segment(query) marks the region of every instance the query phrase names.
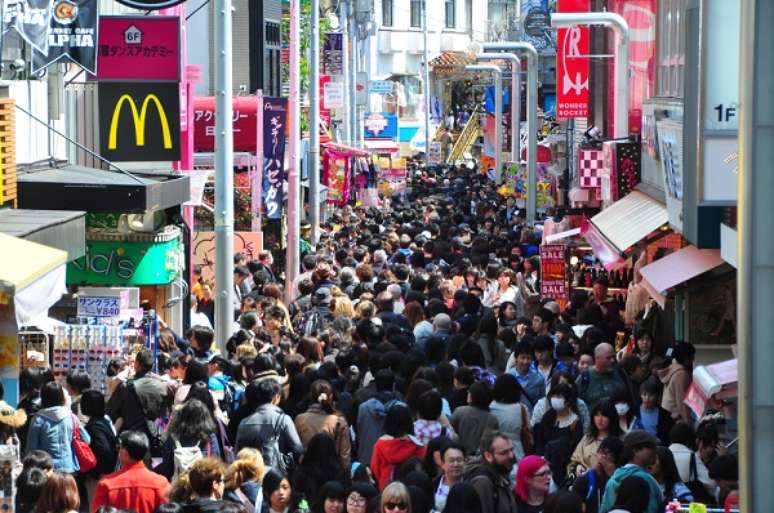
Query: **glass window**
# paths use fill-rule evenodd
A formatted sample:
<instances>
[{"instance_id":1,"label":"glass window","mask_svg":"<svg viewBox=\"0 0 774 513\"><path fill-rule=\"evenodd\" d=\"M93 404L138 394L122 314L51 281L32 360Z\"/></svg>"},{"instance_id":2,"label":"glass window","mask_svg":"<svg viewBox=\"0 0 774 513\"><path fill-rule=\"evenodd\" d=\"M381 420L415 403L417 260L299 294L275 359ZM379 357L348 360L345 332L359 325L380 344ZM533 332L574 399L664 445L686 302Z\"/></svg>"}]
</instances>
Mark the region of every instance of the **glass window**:
<instances>
[{"instance_id":1,"label":"glass window","mask_svg":"<svg viewBox=\"0 0 774 513\"><path fill-rule=\"evenodd\" d=\"M685 25L686 0L659 0L657 49L658 63L657 77L658 95L664 97L670 97L683 98L685 59L685 39L684 35Z\"/></svg>"},{"instance_id":2,"label":"glass window","mask_svg":"<svg viewBox=\"0 0 774 513\"><path fill-rule=\"evenodd\" d=\"M472 33L473 28L472 24L473 16L473 4L472 0L465 0L465 29L467 33Z\"/></svg>"},{"instance_id":3,"label":"glass window","mask_svg":"<svg viewBox=\"0 0 774 513\"><path fill-rule=\"evenodd\" d=\"M422 0L410 0L410 27L415 28L422 28Z\"/></svg>"},{"instance_id":4,"label":"glass window","mask_svg":"<svg viewBox=\"0 0 774 513\"><path fill-rule=\"evenodd\" d=\"M448 29L452 29L456 27L455 16L455 0L445 0L445 27Z\"/></svg>"},{"instance_id":5,"label":"glass window","mask_svg":"<svg viewBox=\"0 0 774 513\"><path fill-rule=\"evenodd\" d=\"M382 26L389 27L393 27L393 0L382 0Z\"/></svg>"}]
</instances>

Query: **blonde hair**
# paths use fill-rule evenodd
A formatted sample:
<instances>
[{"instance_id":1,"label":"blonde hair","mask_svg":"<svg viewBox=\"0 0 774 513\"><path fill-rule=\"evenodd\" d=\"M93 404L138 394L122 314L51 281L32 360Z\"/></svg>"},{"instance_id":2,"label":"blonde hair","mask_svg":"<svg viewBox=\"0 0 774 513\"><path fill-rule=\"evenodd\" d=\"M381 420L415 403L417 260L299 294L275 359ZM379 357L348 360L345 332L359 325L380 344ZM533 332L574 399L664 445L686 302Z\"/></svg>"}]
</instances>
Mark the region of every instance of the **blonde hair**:
<instances>
[{"instance_id":1,"label":"blonde hair","mask_svg":"<svg viewBox=\"0 0 774 513\"><path fill-rule=\"evenodd\" d=\"M368 319L372 318L375 314L375 305L370 301L365 300L358 303L356 310L358 318L363 319Z\"/></svg>"},{"instance_id":2,"label":"blonde hair","mask_svg":"<svg viewBox=\"0 0 774 513\"><path fill-rule=\"evenodd\" d=\"M226 472L225 479L227 489L233 490L245 483L251 481L261 481L265 473L265 464L261 452L253 448L243 448L237 455L237 459L230 465Z\"/></svg>"},{"instance_id":3,"label":"blonde hair","mask_svg":"<svg viewBox=\"0 0 774 513\"><path fill-rule=\"evenodd\" d=\"M236 355L238 360L245 356L250 356L254 357L258 355L258 352L254 345L250 342L246 342L237 346L236 351Z\"/></svg>"},{"instance_id":4,"label":"blonde hair","mask_svg":"<svg viewBox=\"0 0 774 513\"><path fill-rule=\"evenodd\" d=\"M355 317L355 310L351 301L348 296L341 294L343 295L336 296L334 302L335 300L334 315L336 317L345 316L351 319Z\"/></svg>"},{"instance_id":5,"label":"blonde hair","mask_svg":"<svg viewBox=\"0 0 774 513\"><path fill-rule=\"evenodd\" d=\"M385 505L389 502L397 502L395 501L404 502L407 506L406 513L411 513L411 503L408 488L403 483L395 481L386 486L381 495L379 513L384 513Z\"/></svg>"}]
</instances>

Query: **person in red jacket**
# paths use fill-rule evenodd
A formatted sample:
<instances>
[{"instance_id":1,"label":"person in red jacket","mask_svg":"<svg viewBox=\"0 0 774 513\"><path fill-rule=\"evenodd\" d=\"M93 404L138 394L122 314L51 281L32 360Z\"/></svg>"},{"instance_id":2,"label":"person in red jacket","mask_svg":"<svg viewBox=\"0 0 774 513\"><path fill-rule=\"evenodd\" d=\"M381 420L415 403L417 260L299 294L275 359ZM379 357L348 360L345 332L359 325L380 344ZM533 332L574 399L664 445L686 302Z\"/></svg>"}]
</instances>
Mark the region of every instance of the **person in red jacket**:
<instances>
[{"instance_id":1,"label":"person in red jacket","mask_svg":"<svg viewBox=\"0 0 774 513\"><path fill-rule=\"evenodd\" d=\"M118 457L122 468L118 471L107 475L98 482L91 508L92 513L104 506L110 506L123 510L131 510L137 513L152 513L161 504L167 502L166 498L170 485L166 478L147 469L143 461L150 448L147 435L137 431L124 431L119 437L119 450Z\"/></svg>"},{"instance_id":2,"label":"person in red jacket","mask_svg":"<svg viewBox=\"0 0 774 513\"><path fill-rule=\"evenodd\" d=\"M392 480L394 469L413 457L425 458L426 448L414 436L413 424L410 412L405 405L395 405L387 411L384 423L384 435L380 437L374 445L371 461L371 469L381 492Z\"/></svg>"}]
</instances>

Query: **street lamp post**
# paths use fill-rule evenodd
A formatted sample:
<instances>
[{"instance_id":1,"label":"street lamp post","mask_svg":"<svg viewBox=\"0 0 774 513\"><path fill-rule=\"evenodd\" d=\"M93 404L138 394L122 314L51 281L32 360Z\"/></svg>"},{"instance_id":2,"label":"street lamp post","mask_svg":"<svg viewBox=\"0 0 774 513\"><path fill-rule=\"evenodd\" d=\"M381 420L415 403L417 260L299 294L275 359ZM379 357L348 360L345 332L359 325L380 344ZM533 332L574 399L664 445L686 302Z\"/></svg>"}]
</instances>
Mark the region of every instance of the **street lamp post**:
<instances>
[{"instance_id":1,"label":"street lamp post","mask_svg":"<svg viewBox=\"0 0 774 513\"><path fill-rule=\"evenodd\" d=\"M501 163L502 155L502 84L502 69L498 66L487 64L479 64L477 65L469 65L465 66L465 71L488 72L492 72L495 83L495 141L494 145L495 159L495 170L496 182L499 186L502 176L502 167Z\"/></svg>"},{"instance_id":2,"label":"street lamp post","mask_svg":"<svg viewBox=\"0 0 774 513\"><path fill-rule=\"evenodd\" d=\"M519 58L515 53L476 53L476 61L506 60L511 62L511 128L512 132L511 141L511 159L518 164L520 157L520 138L519 129L521 120L520 102L521 104L520 91L521 85L520 80L521 62Z\"/></svg>"},{"instance_id":3,"label":"street lamp post","mask_svg":"<svg viewBox=\"0 0 774 513\"><path fill-rule=\"evenodd\" d=\"M320 23L319 8L319 0L311 0L311 51L309 95L310 99L310 146L309 177L309 202L310 208L309 219L311 226L311 243L316 244L319 234L320 222L319 183L320 159L319 148L320 144L319 105L319 67L320 45L319 27ZM290 292L295 295L295 290Z\"/></svg>"},{"instance_id":4,"label":"street lamp post","mask_svg":"<svg viewBox=\"0 0 774 513\"><path fill-rule=\"evenodd\" d=\"M285 293L289 299L293 294L292 288L299 266L300 215L302 208L300 197L300 4L301 0L290 0L289 47L289 62L290 74L289 78L288 119L289 145L288 149L289 159L287 212L287 238L285 280ZM316 124L318 119L314 119L311 123Z\"/></svg>"},{"instance_id":5,"label":"street lamp post","mask_svg":"<svg viewBox=\"0 0 774 513\"><path fill-rule=\"evenodd\" d=\"M609 12L585 12L581 13L557 13L551 14L551 27L556 28L569 28L579 25L597 25L611 28L617 36L617 41L615 45L615 85L614 108L615 132L613 137L617 139L628 137L628 117L629 95L628 73L629 47L629 28L625 19L618 14Z\"/></svg>"},{"instance_id":6,"label":"street lamp post","mask_svg":"<svg viewBox=\"0 0 774 513\"><path fill-rule=\"evenodd\" d=\"M527 222L533 225L536 219L537 175L537 73L538 55L536 50L532 44L525 42L497 42L495 43L485 43L481 46L485 52L507 52L518 51L526 54L528 66L527 101L528 106L527 110L528 142L527 150L528 164L527 172L528 176L527 201Z\"/></svg>"},{"instance_id":7,"label":"street lamp post","mask_svg":"<svg viewBox=\"0 0 774 513\"><path fill-rule=\"evenodd\" d=\"M423 72L424 92L424 121L425 143L425 167L429 167L430 126L430 95L429 72L428 37L427 12L427 6L428 0L424 0L422 5L423 11L423 58L424 68Z\"/></svg>"}]
</instances>

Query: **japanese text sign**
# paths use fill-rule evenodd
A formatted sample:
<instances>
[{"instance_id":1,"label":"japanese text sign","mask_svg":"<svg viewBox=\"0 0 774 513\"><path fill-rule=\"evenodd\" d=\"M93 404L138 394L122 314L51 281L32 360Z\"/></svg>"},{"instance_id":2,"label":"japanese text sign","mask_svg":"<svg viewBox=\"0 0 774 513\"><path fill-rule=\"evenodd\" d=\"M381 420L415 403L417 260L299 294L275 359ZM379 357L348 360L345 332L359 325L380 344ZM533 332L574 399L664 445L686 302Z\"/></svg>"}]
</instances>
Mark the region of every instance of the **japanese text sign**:
<instances>
[{"instance_id":1,"label":"japanese text sign","mask_svg":"<svg viewBox=\"0 0 774 513\"><path fill-rule=\"evenodd\" d=\"M100 80L132 80L179 81L181 76L180 26L179 17L145 16L102 16L99 21L98 68L96 77Z\"/></svg>"},{"instance_id":2,"label":"japanese text sign","mask_svg":"<svg viewBox=\"0 0 774 513\"><path fill-rule=\"evenodd\" d=\"M541 282L540 285L542 298L552 298L561 304L568 301L566 251L566 246L561 244L547 245L540 245Z\"/></svg>"},{"instance_id":3,"label":"japanese text sign","mask_svg":"<svg viewBox=\"0 0 774 513\"><path fill-rule=\"evenodd\" d=\"M101 297L79 296L77 306L77 315L80 317L115 317L119 316L121 310L120 305L120 297Z\"/></svg>"},{"instance_id":4,"label":"japanese text sign","mask_svg":"<svg viewBox=\"0 0 774 513\"><path fill-rule=\"evenodd\" d=\"M263 174L263 203L267 218L272 219L281 219L283 202L284 165L285 141L285 129L287 110L287 98L273 98L265 97L263 109L263 155L264 159Z\"/></svg>"},{"instance_id":5,"label":"japanese text sign","mask_svg":"<svg viewBox=\"0 0 774 513\"><path fill-rule=\"evenodd\" d=\"M565 118L584 117L588 116L589 104L589 62L587 56L589 52L589 29L585 26L574 26L570 28L559 28L557 32L557 118ZM589 12L589 0L559 0L557 7L558 11L564 13Z\"/></svg>"},{"instance_id":6,"label":"japanese text sign","mask_svg":"<svg viewBox=\"0 0 774 513\"><path fill-rule=\"evenodd\" d=\"M244 152L253 152L257 151L258 117L258 100L254 97L234 97L232 104L233 113L232 117L233 147L235 151ZM216 122L214 97L195 97L194 102L194 149L198 152L213 152L215 147L215 130Z\"/></svg>"}]
</instances>

